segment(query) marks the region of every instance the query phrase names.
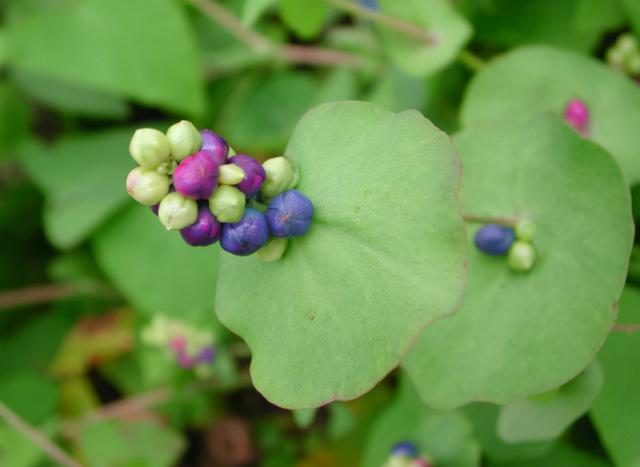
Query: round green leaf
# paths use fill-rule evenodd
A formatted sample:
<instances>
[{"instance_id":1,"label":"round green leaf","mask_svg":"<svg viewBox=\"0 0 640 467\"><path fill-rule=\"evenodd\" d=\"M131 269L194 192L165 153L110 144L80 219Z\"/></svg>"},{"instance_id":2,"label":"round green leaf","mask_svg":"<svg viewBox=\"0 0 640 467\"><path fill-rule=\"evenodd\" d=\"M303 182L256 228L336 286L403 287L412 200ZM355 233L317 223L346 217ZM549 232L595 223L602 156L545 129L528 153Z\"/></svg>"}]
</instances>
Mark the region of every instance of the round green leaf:
<instances>
[{"instance_id":1,"label":"round green leaf","mask_svg":"<svg viewBox=\"0 0 640 467\"><path fill-rule=\"evenodd\" d=\"M556 390L550 396L545 394L514 402L503 407L498 420L498 434L504 441L512 443L517 442L550 440L557 437L589 409L601 388L603 377L601 368L597 361L576 378Z\"/></svg>"},{"instance_id":2,"label":"round green leaf","mask_svg":"<svg viewBox=\"0 0 640 467\"><path fill-rule=\"evenodd\" d=\"M407 441L414 443L422 455L427 455L440 467L470 467L479 465L480 457L480 448L478 442L472 437L472 425L461 412L440 412L430 409L422 403L412 383L406 377L402 379L395 399L388 404L371 426L365 445L363 460L363 467L378 467L384 464L393 446L398 442Z\"/></svg>"},{"instance_id":3,"label":"round green leaf","mask_svg":"<svg viewBox=\"0 0 640 467\"><path fill-rule=\"evenodd\" d=\"M542 467L611 467L611 465L606 461L588 451L578 449L567 443L563 443L558 445L553 451L543 457L531 460L527 460L503 462L488 462L487 467Z\"/></svg>"},{"instance_id":4,"label":"round green leaf","mask_svg":"<svg viewBox=\"0 0 640 467\"><path fill-rule=\"evenodd\" d=\"M167 232L147 206L135 205L125 210L97 234L94 244L97 261L112 281L132 304L148 313L160 313L183 317L187 315L199 316L208 315L213 316L214 292L211 280L216 281L219 249L217 246L208 248L194 248L185 243L178 232Z\"/></svg>"},{"instance_id":5,"label":"round green leaf","mask_svg":"<svg viewBox=\"0 0 640 467\"><path fill-rule=\"evenodd\" d=\"M454 6L448 0L379 0L380 10L384 14L410 22L424 29L433 39L429 42L411 37L382 25L377 28L380 36L382 46L392 62L408 74L416 76L423 76L437 72L456 59L457 55L471 36L472 28L469 22L457 12Z\"/></svg>"},{"instance_id":6,"label":"round green leaf","mask_svg":"<svg viewBox=\"0 0 640 467\"><path fill-rule=\"evenodd\" d=\"M616 303L624 283L633 235L629 194L623 177L616 162L600 147L578 136L572 129L548 115L541 115L525 123L466 130L456 140L466 170L461 194L463 210L467 215L498 217L528 218L536 224L537 230L533 243L539 260L528 274L510 271L505 256L495 257L480 252L472 243L478 224L469 233L469 283L464 305L456 316L435 323L423 333L415 348L403 363L414 379L424 400L436 407L451 408L473 400L507 403L550 390L572 379L589 364L604 341L612 323Z\"/></svg>"},{"instance_id":7,"label":"round green leaf","mask_svg":"<svg viewBox=\"0 0 640 467\"><path fill-rule=\"evenodd\" d=\"M637 370L640 366L640 334L636 333L615 332L609 338L598 358L604 368L604 385L591 410L591 415L596 429L607 451L618 466L640 465L640 445L637 440L640 432L640 406L637 401L640 390L640 374ZM640 290L628 286L621 297L618 322L624 325L640 323Z\"/></svg>"},{"instance_id":8,"label":"round green leaf","mask_svg":"<svg viewBox=\"0 0 640 467\"><path fill-rule=\"evenodd\" d=\"M254 257L242 258L223 253L215 308L222 323L246 340L253 353L251 372L255 387L273 403L290 408L305 408L360 396L395 367L427 324L457 310L465 283L465 232L458 205L459 162L449 138L415 110L394 114L370 104L346 101L322 105L307 113L298 125L285 153L298 165L302 178L298 189L315 203L314 225L304 237L293 239L282 261L263 263Z\"/></svg>"},{"instance_id":9,"label":"round green leaf","mask_svg":"<svg viewBox=\"0 0 640 467\"><path fill-rule=\"evenodd\" d=\"M580 54L547 47L536 46L518 49L495 60L475 77L468 90L461 113L462 126L469 126L525 120L542 111L550 111L560 116L571 99L579 98L587 104L590 112L590 138L604 147L618 160L629 183L640 182L640 159L637 154L637 149L640 145L640 111L640 88L632 81L592 59Z\"/></svg>"}]
</instances>

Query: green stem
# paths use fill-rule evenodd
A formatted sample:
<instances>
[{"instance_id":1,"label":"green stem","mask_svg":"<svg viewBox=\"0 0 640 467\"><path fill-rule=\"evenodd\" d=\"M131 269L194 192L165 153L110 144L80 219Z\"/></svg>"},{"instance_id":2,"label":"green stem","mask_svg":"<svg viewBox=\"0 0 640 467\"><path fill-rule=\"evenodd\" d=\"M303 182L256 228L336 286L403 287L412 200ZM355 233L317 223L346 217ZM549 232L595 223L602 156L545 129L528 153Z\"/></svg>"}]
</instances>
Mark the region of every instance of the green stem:
<instances>
[{"instance_id":1,"label":"green stem","mask_svg":"<svg viewBox=\"0 0 640 467\"><path fill-rule=\"evenodd\" d=\"M480 57L467 49L461 51L457 59L464 65L472 71L476 72L481 70L487 63Z\"/></svg>"},{"instance_id":2,"label":"green stem","mask_svg":"<svg viewBox=\"0 0 640 467\"><path fill-rule=\"evenodd\" d=\"M502 225L510 227L515 227L520 219L505 216L503 217L479 216L467 214L463 214L463 218L465 222L469 223L484 224L493 224Z\"/></svg>"}]
</instances>

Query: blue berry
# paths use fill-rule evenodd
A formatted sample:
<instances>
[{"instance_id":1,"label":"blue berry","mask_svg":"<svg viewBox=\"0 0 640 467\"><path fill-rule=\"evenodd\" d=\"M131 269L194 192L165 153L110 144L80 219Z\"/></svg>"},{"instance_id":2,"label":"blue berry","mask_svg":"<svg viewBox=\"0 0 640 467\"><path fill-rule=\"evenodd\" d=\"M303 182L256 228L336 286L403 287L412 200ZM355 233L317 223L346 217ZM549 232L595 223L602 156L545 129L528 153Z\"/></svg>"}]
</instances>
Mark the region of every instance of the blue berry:
<instances>
[{"instance_id":1,"label":"blue berry","mask_svg":"<svg viewBox=\"0 0 640 467\"><path fill-rule=\"evenodd\" d=\"M249 199L259 192L266 177L265 171L262 165L257 160L247 155L239 154L230 158L229 159L229 163L234 164L241 168L244 171L245 175L242 181L236 185L238 189L244 193Z\"/></svg>"},{"instance_id":2,"label":"blue berry","mask_svg":"<svg viewBox=\"0 0 640 467\"><path fill-rule=\"evenodd\" d=\"M402 441L404 442L399 442L394 445L391 450L391 455L401 456L406 457L413 458L418 456L418 450L415 444L407 441Z\"/></svg>"},{"instance_id":3,"label":"blue berry","mask_svg":"<svg viewBox=\"0 0 640 467\"><path fill-rule=\"evenodd\" d=\"M294 237L304 235L308 230L311 224L314 210L313 205L309 199L301 193L296 190L289 190L278 195L271 200L266 215L266 219L272 236L281 238L286 237Z\"/></svg>"},{"instance_id":4,"label":"blue berry","mask_svg":"<svg viewBox=\"0 0 640 467\"><path fill-rule=\"evenodd\" d=\"M476 233L475 238L475 244L479 250L490 255L501 255L507 253L507 252L515 240L515 234L513 229L506 226L491 224L487 224L479 229Z\"/></svg>"},{"instance_id":5,"label":"blue berry","mask_svg":"<svg viewBox=\"0 0 640 467\"><path fill-rule=\"evenodd\" d=\"M222 230L222 235L220 241L221 247L226 251L235 255L244 256L250 255L258 250L267 243L269 236L269 232L265 216L258 210L251 208L246 208L242 218L239 222L224 224Z\"/></svg>"}]
</instances>

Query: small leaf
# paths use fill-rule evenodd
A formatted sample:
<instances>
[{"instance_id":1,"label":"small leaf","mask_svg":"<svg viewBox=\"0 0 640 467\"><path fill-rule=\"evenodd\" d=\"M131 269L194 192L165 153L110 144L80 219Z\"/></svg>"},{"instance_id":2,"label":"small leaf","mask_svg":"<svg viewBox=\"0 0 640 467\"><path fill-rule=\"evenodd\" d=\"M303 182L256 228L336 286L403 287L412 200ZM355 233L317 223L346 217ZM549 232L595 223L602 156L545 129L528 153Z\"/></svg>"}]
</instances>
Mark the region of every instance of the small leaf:
<instances>
[{"instance_id":1,"label":"small leaf","mask_svg":"<svg viewBox=\"0 0 640 467\"><path fill-rule=\"evenodd\" d=\"M315 107L300 121L285 153L298 165L301 175L299 190L315 204L314 222L308 234L292 241L283 259L267 264L252 258L238 258L223 252L217 294L216 311L222 323L246 340L253 353L251 370L254 386L272 402L288 408L314 407L335 400L348 400L365 393L397 364L424 326L457 310L465 282L465 235L457 203L457 186L460 168L451 141L419 113L410 110L396 115L367 103L339 102Z\"/></svg>"},{"instance_id":2,"label":"small leaf","mask_svg":"<svg viewBox=\"0 0 640 467\"><path fill-rule=\"evenodd\" d=\"M27 103L17 91L14 86L5 81L0 81L0 164L15 157L17 147L21 142L27 138L29 133L30 117Z\"/></svg>"},{"instance_id":3,"label":"small leaf","mask_svg":"<svg viewBox=\"0 0 640 467\"><path fill-rule=\"evenodd\" d=\"M451 408L476 400L504 404L556 388L571 379L589 365L610 331L615 307L625 280L633 236L633 229L628 189L617 164L602 148L582 138L566 125L549 115L541 115L527 122L465 130L455 139L466 170L461 193L463 212L476 216L526 218L534 222L537 231L533 243L538 259L532 270L526 273L511 272L504 256L490 256L479 251L473 243L474 234L481 224L472 225L469 234L469 281L464 306L455 316L435 323L424 331L414 349L403 363L415 382L424 400L434 407Z\"/></svg>"},{"instance_id":4,"label":"small leaf","mask_svg":"<svg viewBox=\"0 0 640 467\"><path fill-rule=\"evenodd\" d=\"M624 7L631 21L632 26L637 35L640 35L640 4L635 0L621 0Z\"/></svg>"},{"instance_id":5,"label":"small leaf","mask_svg":"<svg viewBox=\"0 0 640 467\"><path fill-rule=\"evenodd\" d=\"M110 0L85 0L78 2L66 2L56 7L35 10L27 15L9 23L7 37L11 65L19 69L73 84L135 99L145 104L159 105L171 110L191 114L201 114L204 110L203 80L195 42L182 9L177 2L169 0L156 0L151 4L145 0L130 0L126 2L114 2Z\"/></svg>"},{"instance_id":6,"label":"small leaf","mask_svg":"<svg viewBox=\"0 0 640 467\"><path fill-rule=\"evenodd\" d=\"M22 371L0 380L0 400L29 423L36 424L43 422L53 415L58 405L60 397L60 392L59 388L54 381L35 371Z\"/></svg>"},{"instance_id":7,"label":"small leaf","mask_svg":"<svg viewBox=\"0 0 640 467\"><path fill-rule=\"evenodd\" d=\"M604 371L604 382L603 387L590 412L595 427L607 451L616 465L625 466L637 465L640 461L640 445L637 440L640 429L640 406L637 402L640 391L640 373L636 370L640 364L640 334L636 333L614 332L609 338L604 348L598 356ZM620 311L618 321L621 325L640 323L640 290L634 287L627 286L620 301Z\"/></svg>"},{"instance_id":8,"label":"small leaf","mask_svg":"<svg viewBox=\"0 0 640 467\"><path fill-rule=\"evenodd\" d=\"M597 361L575 379L557 389L549 398L539 399L534 397L514 402L503 407L498 420L498 434L505 441L511 443L518 442L551 440L559 436L576 420L588 410L602 387L602 370Z\"/></svg>"},{"instance_id":9,"label":"small leaf","mask_svg":"<svg viewBox=\"0 0 640 467\"><path fill-rule=\"evenodd\" d=\"M305 409L293 410L292 413L294 421L297 427L303 429L308 428L313 422L315 418L317 410L316 408Z\"/></svg>"},{"instance_id":10,"label":"small leaf","mask_svg":"<svg viewBox=\"0 0 640 467\"><path fill-rule=\"evenodd\" d=\"M76 246L88 237L95 229L118 209L128 197L124 185L127 173L135 164L126 153L132 129L119 129L97 133L66 137L52 147L48 147L32 142L21 148L22 162L30 177L46 195L47 200L44 212L45 230L50 241L60 249L69 249Z\"/></svg>"},{"instance_id":11,"label":"small leaf","mask_svg":"<svg viewBox=\"0 0 640 467\"><path fill-rule=\"evenodd\" d=\"M207 248L198 248L187 245L178 233L166 231L147 206L131 205L97 234L94 244L97 261L112 281L132 304L147 313L162 313L183 318L187 316L207 316L213 319L214 285L217 277L219 248L215 246Z\"/></svg>"},{"instance_id":12,"label":"small leaf","mask_svg":"<svg viewBox=\"0 0 640 467\"><path fill-rule=\"evenodd\" d=\"M469 467L478 466L480 461L480 447L472 435L472 426L461 412L440 412L432 410L423 404L408 377L402 377L396 397L385 408L373 423L366 440L363 461L363 467L378 467L386 461L393 446L398 442L407 441L415 444L420 455L429 456L436 465L444 467Z\"/></svg>"},{"instance_id":13,"label":"small leaf","mask_svg":"<svg viewBox=\"0 0 640 467\"><path fill-rule=\"evenodd\" d=\"M629 182L634 183L640 181L640 160L637 156L637 150L640 145L640 114L637 110L640 106L640 87L619 73L584 55L548 47L537 46L521 48L508 53L493 61L476 76L467 90L461 113L462 124L466 127L528 120L534 115L547 110L561 117L566 106L572 99L580 99L586 103L590 114L589 138L604 147L616 158Z\"/></svg>"},{"instance_id":14,"label":"small leaf","mask_svg":"<svg viewBox=\"0 0 640 467\"><path fill-rule=\"evenodd\" d=\"M321 32L328 17L329 9L327 2L324 0L280 0L279 7L280 16L284 23L299 37L303 39L311 39Z\"/></svg>"},{"instance_id":15,"label":"small leaf","mask_svg":"<svg viewBox=\"0 0 640 467\"><path fill-rule=\"evenodd\" d=\"M411 37L382 25L377 26L383 48L393 63L408 74L416 76L424 76L437 72L456 59L457 55L471 36L472 28L470 23L458 13L453 5L446 0L379 0L381 13L412 23L421 28L433 38L428 43L417 38Z\"/></svg>"},{"instance_id":16,"label":"small leaf","mask_svg":"<svg viewBox=\"0 0 640 467\"><path fill-rule=\"evenodd\" d=\"M242 14L241 18L243 23L247 26L251 26L257 22L265 13L267 11L274 6L275 6L278 0L246 0L243 7Z\"/></svg>"}]
</instances>

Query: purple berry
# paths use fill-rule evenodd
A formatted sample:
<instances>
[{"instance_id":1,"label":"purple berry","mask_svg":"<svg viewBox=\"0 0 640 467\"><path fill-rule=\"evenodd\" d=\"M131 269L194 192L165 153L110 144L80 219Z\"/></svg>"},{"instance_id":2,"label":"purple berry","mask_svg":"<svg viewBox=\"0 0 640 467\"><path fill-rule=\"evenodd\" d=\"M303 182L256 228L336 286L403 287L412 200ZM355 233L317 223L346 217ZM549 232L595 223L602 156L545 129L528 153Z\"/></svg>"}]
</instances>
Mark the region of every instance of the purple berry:
<instances>
[{"instance_id":1,"label":"purple berry","mask_svg":"<svg viewBox=\"0 0 640 467\"><path fill-rule=\"evenodd\" d=\"M205 246L213 244L219 239L221 231L221 225L216 218L211 212L206 202L199 203L198 216L195 222L191 225L180 230L181 236L189 245L196 246Z\"/></svg>"},{"instance_id":2,"label":"purple berry","mask_svg":"<svg viewBox=\"0 0 640 467\"><path fill-rule=\"evenodd\" d=\"M567 105L564 112L565 121L571 125L577 131L582 134L586 132L589 122L589 110L585 102L579 99L572 99Z\"/></svg>"},{"instance_id":3,"label":"purple berry","mask_svg":"<svg viewBox=\"0 0 640 467\"><path fill-rule=\"evenodd\" d=\"M515 234L513 229L506 226L491 224L486 224L477 231L474 239L476 245L479 250L490 255L501 255L507 252L515 240Z\"/></svg>"},{"instance_id":4,"label":"purple berry","mask_svg":"<svg viewBox=\"0 0 640 467\"><path fill-rule=\"evenodd\" d=\"M241 256L249 255L260 249L268 240L269 236L269 232L265 216L258 210L251 208L246 208L242 218L239 222L233 223L223 224L222 233L220 243L223 249L230 253Z\"/></svg>"},{"instance_id":5,"label":"purple berry","mask_svg":"<svg viewBox=\"0 0 640 467\"><path fill-rule=\"evenodd\" d=\"M245 177L237 186L237 188L250 198L260 191L261 186L267 176L261 163L249 156L243 154L239 154L229 159L229 163L235 164L245 172Z\"/></svg>"},{"instance_id":6,"label":"purple berry","mask_svg":"<svg viewBox=\"0 0 640 467\"><path fill-rule=\"evenodd\" d=\"M406 457L413 458L417 456L418 452L417 448L415 444L407 441L403 441L395 444L390 451L391 455L401 456Z\"/></svg>"},{"instance_id":7,"label":"purple berry","mask_svg":"<svg viewBox=\"0 0 640 467\"><path fill-rule=\"evenodd\" d=\"M275 237L294 237L304 235L309 229L313 215L314 209L310 200L301 193L296 190L289 190L278 195L271 200L267 211L265 215L271 235Z\"/></svg>"},{"instance_id":8,"label":"purple berry","mask_svg":"<svg viewBox=\"0 0 640 467\"><path fill-rule=\"evenodd\" d=\"M222 137L208 129L205 129L200 131L202 138L202 144L200 150L206 152L216 162L218 166L226 163L228 155L229 147L226 141Z\"/></svg>"},{"instance_id":9,"label":"purple berry","mask_svg":"<svg viewBox=\"0 0 640 467\"><path fill-rule=\"evenodd\" d=\"M374 11L378 11L379 9L378 0L360 0L360 4L364 7L370 10Z\"/></svg>"},{"instance_id":10,"label":"purple berry","mask_svg":"<svg viewBox=\"0 0 640 467\"><path fill-rule=\"evenodd\" d=\"M200 151L195 154L184 159L177 167L173 175L173 183L176 191L183 195L196 199L208 199L211 195L217 186L218 170L218 166L204 151Z\"/></svg>"},{"instance_id":11,"label":"purple berry","mask_svg":"<svg viewBox=\"0 0 640 467\"><path fill-rule=\"evenodd\" d=\"M208 363L212 362L215 356L215 349L211 346L207 346L203 348L202 348L197 358L197 361L201 363Z\"/></svg>"}]
</instances>

